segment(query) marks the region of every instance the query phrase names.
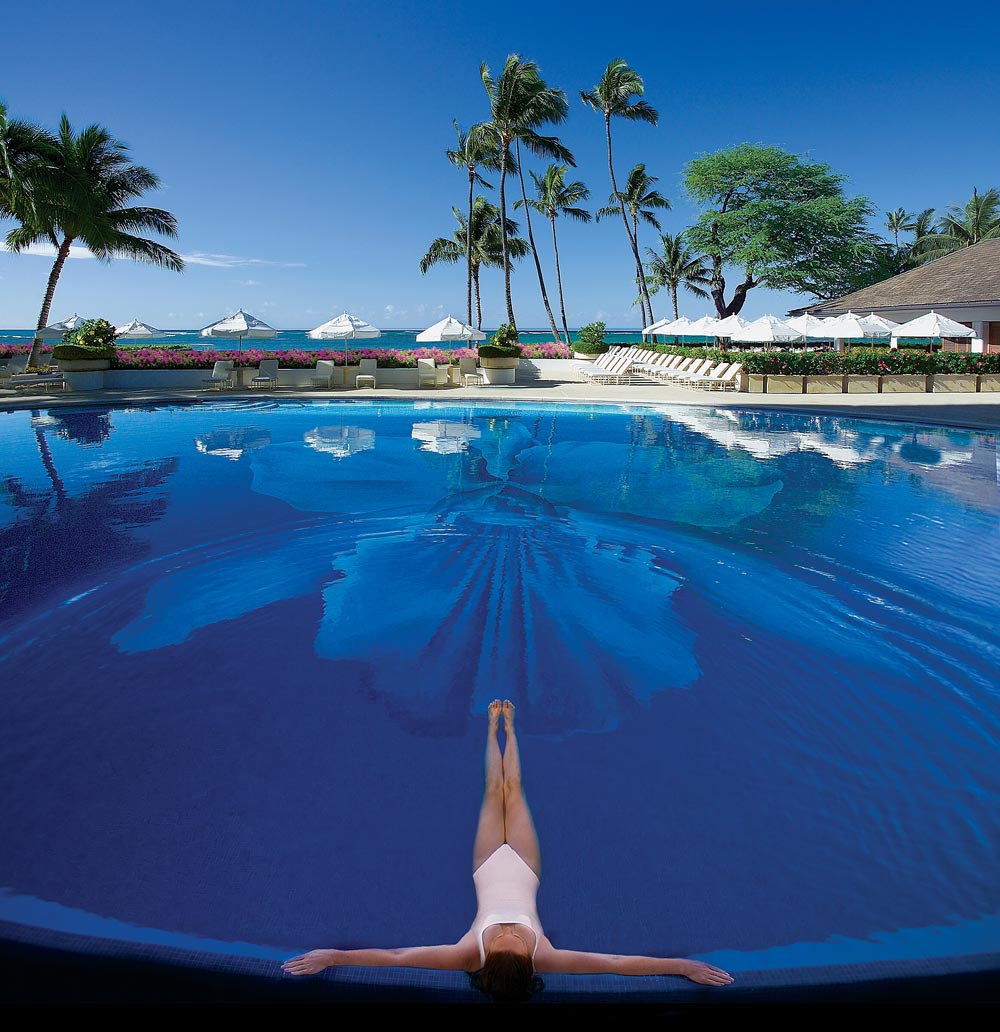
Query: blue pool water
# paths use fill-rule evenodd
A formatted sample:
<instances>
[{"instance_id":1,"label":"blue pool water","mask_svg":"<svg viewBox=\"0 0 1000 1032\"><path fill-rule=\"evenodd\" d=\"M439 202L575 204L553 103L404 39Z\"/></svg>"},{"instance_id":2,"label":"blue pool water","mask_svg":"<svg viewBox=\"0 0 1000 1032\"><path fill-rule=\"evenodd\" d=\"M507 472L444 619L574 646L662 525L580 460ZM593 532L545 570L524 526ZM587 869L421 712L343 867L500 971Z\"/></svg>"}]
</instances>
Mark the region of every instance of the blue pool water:
<instances>
[{"instance_id":1,"label":"blue pool water","mask_svg":"<svg viewBox=\"0 0 1000 1032\"><path fill-rule=\"evenodd\" d=\"M119 938L279 957L310 947L454 942L474 915L470 849L480 800L485 705L499 695L518 705L526 782L543 849L540 919L556 946L612 952L699 955L736 971L999 951L1000 625L997 440L989 433L802 415L659 407L223 402L188 406L0 412L0 655L4 718L0 725L0 920Z\"/></svg>"}]
</instances>

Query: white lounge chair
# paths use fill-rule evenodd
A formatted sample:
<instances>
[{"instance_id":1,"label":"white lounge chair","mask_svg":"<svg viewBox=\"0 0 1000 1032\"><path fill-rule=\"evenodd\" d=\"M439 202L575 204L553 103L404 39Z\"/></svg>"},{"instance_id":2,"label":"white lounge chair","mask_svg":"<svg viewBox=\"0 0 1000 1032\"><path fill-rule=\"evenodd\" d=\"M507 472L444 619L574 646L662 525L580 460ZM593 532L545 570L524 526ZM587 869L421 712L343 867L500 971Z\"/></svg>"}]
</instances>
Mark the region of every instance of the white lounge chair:
<instances>
[{"instance_id":1,"label":"white lounge chair","mask_svg":"<svg viewBox=\"0 0 1000 1032\"><path fill-rule=\"evenodd\" d=\"M740 377L742 370L742 363L737 362L730 364L715 375L683 381L681 385L699 388L718 390L738 390L740 385Z\"/></svg>"},{"instance_id":2,"label":"white lounge chair","mask_svg":"<svg viewBox=\"0 0 1000 1032\"><path fill-rule=\"evenodd\" d=\"M363 358L359 360L359 371L355 377L355 388L368 387L374 389L376 385L376 380L377 360L370 358Z\"/></svg>"},{"instance_id":3,"label":"white lounge chair","mask_svg":"<svg viewBox=\"0 0 1000 1032\"><path fill-rule=\"evenodd\" d=\"M709 359L695 359L688 367L676 370L672 370L665 374L665 378L671 383L677 383L697 377L705 377L713 367L713 362Z\"/></svg>"},{"instance_id":4,"label":"white lounge chair","mask_svg":"<svg viewBox=\"0 0 1000 1032\"><path fill-rule=\"evenodd\" d=\"M275 359L267 359L260 362L257 373L251 379L249 385L251 389L266 389L276 387L278 383L278 375L279 360Z\"/></svg>"},{"instance_id":5,"label":"white lounge chair","mask_svg":"<svg viewBox=\"0 0 1000 1032\"><path fill-rule=\"evenodd\" d=\"M27 365L29 354L12 356L4 365L0 366L0 387L9 387L11 378L15 375L23 373Z\"/></svg>"},{"instance_id":6,"label":"white lounge chair","mask_svg":"<svg viewBox=\"0 0 1000 1032\"><path fill-rule=\"evenodd\" d=\"M428 358L417 359L418 386L422 388L426 386L436 387L448 384L448 366L436 366L434 359Z\"/></svg>"},{"instance_id":7,"label":"white lounge chair","mask_svg":"<svg viewBox=\"0 0 1000 1032\"><path fill-rule=\"evenodd\" d=\"M459 359L458 375L463 386L479 386L485 383L485 375L477 368L477 360L471 357Z\"/></svg>"},{"instance_id":8,"label":"white lounge chair","mask_svg":"<svg viewBox=\"0 0 1000 1032\"><path fill-rule=\"evenodd\" d=\"M337 368L335 362L328 360L318 360L315 369L312 373L310 378L313 386L318 389L320 388L331 389Z\"/></svg>"},{"instance_id":9,"label":"white lounge chair","mask_svg":"<svg viewBox=\"0 0 1000 1032\"><path fill-rule=\"evenodd\" d=\"M215 361L211 376L202 380L208 389L220 390L234 388L234 360L229 360Z\"/></svg>"},{"instance_id":10,"label":"white lounge chair","mask_svg":"<svg viewBox=\"0 0 1000 1032\"><path fill-rule=\"evenodd\" d=\"M626 384L639 380L646 380L647 378L643 373L633 370L632 355L625 353L612 360L607 366L579 370L589 383L597 383Z\"/></svg>"},{"instance_id":11,"label":"white lounge chair","mask_svg":"<svg viewBox=\"0 0 1000 1032\"><path fill-rule=\"evenodd\" d=\"M15 390L26 391L30 393L48 390L54 388L65 390L65 380L63 374L56 370L49 372L30 373L26 372L16 373L9 378L9 386Z\"/></svg>"}]
</instances>

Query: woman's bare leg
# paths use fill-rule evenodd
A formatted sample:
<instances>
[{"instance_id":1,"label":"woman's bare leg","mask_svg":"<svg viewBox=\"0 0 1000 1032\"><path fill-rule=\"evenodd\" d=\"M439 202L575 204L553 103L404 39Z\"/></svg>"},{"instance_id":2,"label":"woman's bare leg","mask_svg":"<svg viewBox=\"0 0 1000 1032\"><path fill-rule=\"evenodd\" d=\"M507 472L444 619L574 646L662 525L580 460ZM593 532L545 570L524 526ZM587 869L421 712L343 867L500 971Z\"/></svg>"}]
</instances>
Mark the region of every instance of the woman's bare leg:
<instances>
[{"instance_id":1,"label":"woman's bare leg","mask_svg":"<svg viewBox=\"0 0 1000 1032\"><path fill-rule=\"evenodd\" d=\"M503 762L497 738L499 720L502 710L501 700L495 700L488 706L488 727L485 760L485 788L474 845L473 872L505 841L504 822L504 779Z\"/></svg>"},{"instance_id":2,"label":"woman's bare leg","mask_svg":"<svg viewBox=\"0 0 1000 1032\"><path fill-rule=\"evenodd\" d=\"M508 699L503 702L503 711L506 741L503 757L503 782L505 833L506 841L521 857L540 879L541 875L540 850L535 826L523 791L519 753L514 723L514 706Z\"/></svg>"}]
</instances>

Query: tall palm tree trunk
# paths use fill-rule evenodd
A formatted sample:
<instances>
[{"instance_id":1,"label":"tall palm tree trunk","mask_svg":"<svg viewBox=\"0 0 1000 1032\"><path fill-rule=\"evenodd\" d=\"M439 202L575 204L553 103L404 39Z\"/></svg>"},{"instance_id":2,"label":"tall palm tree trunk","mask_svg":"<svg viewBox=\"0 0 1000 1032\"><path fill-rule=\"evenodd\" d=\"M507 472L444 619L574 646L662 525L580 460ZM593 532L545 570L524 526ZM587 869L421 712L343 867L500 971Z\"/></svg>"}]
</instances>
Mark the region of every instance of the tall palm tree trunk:
<instances>
[{"instance_id":1,"label":"tall palm tree trunk","mask_svg":"<svg viewBox=\"0 0 1000 1032\"><path fill-rule=\"evenodd\" d=\"M640 294L649 304L649 297L636 238L629 223L624 201L619 195L613 164L610 112L605 112L606 136L609 172L613 192L618 198L624 226L630 243L638 273Z\"/></svg>"},{"instance_id":2,"label":"tall palm tree trunk","mask_svg":"<svg viewBox=\"0 0 1000 1032\"><path fill-rule=\"evenodd\" d=\"M466 239L467 276L467 324L472 325L472 282L473 278L472 267L473 263L472 250L472 225L474 206L474 185L475 173L470 169L469 174L469 209Z\"/></svg>"},{"instance_id":3,"label":"tall palm tree trunk","mask_svg":"<svg viewBox=\"0 0 1000 1032\"><path fill-rule=\"evenodd\" d=\"M547 295L542 269L533 237L530 214L530 207L527 200L519 143L519 139L515 145L518 171L530 247L534 261L544 307L550 322L550 327L553 333L554 341L559 341L560 336Z\"/></svg>"},{"instance_id":4,"label":"tall palm tree trunk","mask_svg":"<svg viewBox=\"0 0 1000 1032\"><path fill-rule=\"evenodd\" d=\"M49 276L46 290L28 362L29 367L36 365L39 357L42 341L38 334L48 323L50 315L51 306L57 283L66 260L69 254L73 238L67 236L58 248L57 255Z\"/></svg>"},{"instance_id":5,"label":"tall palm tree trunk","mask_svg":"<svg viewBox=\"0 0 1000 1032\"><path fill-rule=\"evenodd\" d=\"M500 180L499 193L501 220L500 226L504 272L505 297L508 322L516 331L516 323L512 303L510 277L511 271L507 230L505 190L507 149L505 145L502 149L503 157Z\"/></svg>"},{"instance_id":6,"label":"tall palm tree trunk","mask_svg":"<svg viewBox=\"0 0 1000 1032\"><path fill-rule=\"evenodd\" d=\"M54 494L55 506L57 512L62 509L66 502L68 496L63 482L54 463L48 443L42 428L36 424L34 428L36 443L41 459L43 467L51 482ZM31 414L36 418L41 415L40 410L33 410Z\"/></svg>"},{"instance_id":7,"label":"tall palm tree trunk","mask_svg":"<svg viewBox=\"0 0 1000 1032\"><path fill-rule=\"evenodd\" d=\"M674 320L679 319L678 296L678 288L676 284L671 287L671 296Z\"/></svg>"},{"instance_id":8,"label":"tall palm tree trunk","mask_svg":"<svg viewBox=\"0 0 1000 1032\"><path fill-rule=\"evenodd\" d=\"M552 230L552 234L559 299L562 323L565 334L565 344L570 347L570 338L565 310L563 284L562 284L560 263L557 239L555 214L550 216Z\"/></svg>"},{"instance_id":9,"label":"tall palm tree trunk","mask_svg":"<svg viewBox=\"0 0 1000 1032\"><path fill-rule=\"evenodd\" d=\"M644 322L643 325L650 325L655 321L651 304L651 300L645 280L643 267L640 259L637 265L637 278L640 291L640 299ZM633 235L637 247L638 233L638 225L637 216L633 216Z\"/></svg>"},{"instance_id":10,"label":"tall palm tree trunk","mask_svg":"<svg viewBox=\"0 0 1000 1032\"><path fill-rule=\"evenodd\" d=\"M475 298L476 316L476 328L482 330L482 319L481 302L479 280L479 262L473 264L473 278Z\"/></svg>"}]
</instances>

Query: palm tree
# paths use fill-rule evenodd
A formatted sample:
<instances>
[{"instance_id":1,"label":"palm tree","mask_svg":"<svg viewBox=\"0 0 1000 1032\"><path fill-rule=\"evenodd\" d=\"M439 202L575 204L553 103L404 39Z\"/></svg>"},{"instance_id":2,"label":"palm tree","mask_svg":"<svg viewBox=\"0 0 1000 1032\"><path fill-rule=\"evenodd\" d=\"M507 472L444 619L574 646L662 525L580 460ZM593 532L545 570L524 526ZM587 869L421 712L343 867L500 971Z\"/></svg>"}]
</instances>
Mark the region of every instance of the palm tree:
<instances>
[{"instance_id":1,"label":"palm tree","mask_svg":"<svg viewBox=\"0 0 1000 1032\"><path fill-rule=\"evenodd\" d=\"M886 213L886 227L894 238L894 244L898 249L899 243L898 237L900 232L907 231L910 227L915 214L907 212L901 207Z\"/></svg>"},{"instance_id":2,"label":"palm tree","mask_svg":"<svg viewBox=\"0 0 1000 1032\"><path fill-rule=\"evenodd\" d=\"M27 121L10 119L6 105L0 100L0 218L30 219L34 210L34 191L46 181L48 168L46 160L55 141L47 131Z\"/></svg>"},{"instance_id":3,"label":"palm tree","mask_svg":"<svg viewBox=\"0 0 1000 1032\"><path fill-rule=\"evenodd\" d=\"M936 247L936 240L938 235L935 228L935 208L926 208L917 214L902 229L913 234L913 242L907 247L907 254L913 267L926 261L925 254L929 251L933 251Z\"/></svg>"},{"instance_id":4,"label":"palm tree","mask_svg":"<svg viewBox=\"0 0 1000 1032\"><path fill-rule=\"evenodd\" d=\"M479 276L481 266L499 268L504 266L504 245L502 239L500 210L481 196L474 200L471 220L453 206L452 211L459 225L452 238L440 237L432 242L419 264L422 275L438 263L457 263L466 259L471 270L476 312L476 328L482 329L482 318ZM508 219L506 223L506 240L507 260L524 258L529 252L529 244L517 235L519 228L515 221ZM467 250L471 240L471 253Z\"/></svg>"},{"instance_id":5,"label":"palm tree","mask_svg":"<svg viewBox=\"0 0 1000 1032\"><path fill-rule=\"evenodd\" d=\"M608 165L613 197L618 199L622 218L630 243L639 280L639 286L647 307L651 310L648 289L644 279L644 274L637 241L630 225L624 200L619 191L614 170L612 146L611 119L615 117L630 121L642 121L656 126L659 112L641 98L644 93L644 83L640 76L621 58L616 58L609 63L597 85L589 91L581 91L580 95L584 104L603 114L605 123Z\"/></svg>"},{"instance_id":6,"label":"palm tree","mask_svg":"<svg viewBox=\"0 0 1000 1032\"><path fill-rule=\"evenodd\" d=\"M7 244L16 253L37 242L52 242L58 250L48 281L37 326L40 331L48 322L51 304L60 274L74 242L80 240L98 260L107 262L118 256L179 271L185 267L182 257L159 242L137 235L136 231L149 230L174 238L177 234L177 218L165 210L142 206L126 206L128 201L158 187L159 179L150 169L130 163L125 145L114 139L104 127L94 124L75 134L67 117L63 114L51 151L51 176L36 193L32 212L17 212L21 225L8 233ZM41 342L36 334L28 364L36 363Z\"/></svg>"},{"instance_id":7,"label":"palm tree","mask_svg":"<svg viewBox=\"0 0 1000 1032\"><path fill-rule=\"evenodd\" d=\"M589 199L590 193L582 181L565 182L568 165L549 164L543 176L538 176L534 171L530 171L536 190L537 199L517 201L515 207L526 206L550 218L561 315L566 345L571 344L565 310L564 297L556 230L556 217L563 216L582 222L590 222L591 212L577 206L580 202Z\"/></svg>"},{"instance_id":8,"label":"palm tree","mask_svg":"<svg viewBox=\"0 0 1000 1032\"><path fill-rule=\"evenodd\" d=\"M527 199L520 159L521 143L533 154L576 165L572 155L555 137L542 136L536 131L546 124L563 122L568 115L568 102L563 91L549 88L540 76L537 64L518 55L509 55L499 79L494 80L485 62L481 65L480 73L491 106L491 121L488 125L501 159L499 194L504 255L505 294L508 322L517 330L510 290L510 265L506 234L506 201L505 186L507 173L517 171L521 182L522 200ZM557 340L559 335L547 296L541 266L535 249L529 215L526 209L529 244L533 253L543 301L554 336Z\"/></svg>"},{"instance_id":9,"label":"palm tree","mask_svg":"<svg viewBox=\"0 0 1000 1032\"><path fill-rule=\"evenodd\" d=\"M664 287L670 292L674 320L679 317L678 290L682 287L697 297L707 298L711 295L705 288L711 286L712 276L711 269L705 256L694 255L685 244L683 232L674 235L660 234L661 251L657 252L650 248L646 248L647 260L648 282L653 293Z\"/></svg>"},{"instance_id":10,"label":"palm tree","mask_svg":"<svg viewBox=\"0 0 1000 1032\"><path fill-rule=\"evenodd\" d=\"M937 224L935 232L917 240L921 247L920 253L923 260L928 261L987 239L1000 238L1000 191L993 187L981 195L974 189L972 198L964 207L952 206Z\"/></svg>"},{"instance_id":11,"label":"palm tree","mask_svg":"<svg viewBox=\"0 0 1000 1032\"><path fill-rule=\"evenodd\" d=\"M609 199L609 205L597 211L597 221L606 216L618 214L623 204L631 217L631 229L633 238L638 242L638 224L640 219L660 231L660 224L653 211L672 208L670 201L653 187L659 178L645 174L645 164L641 163L633 167L628 176L624 191L619 195L612 195ZM636 274L637 282L640 286L640 304L643 312L644 326L654 322L648 285L643 283L641 269L637 268Z\"/></svg>"},{"instance_id":12,"label":"palm tree","mask_svg":"<svg viewBox=\"0 0 1000 1032\"><path fill-rule=\"evenodd\" d=\"M469 186L469 205L466 223L467 230L471 235L473 220L474 188L477 183L491 190L491 185L478 173L477 168L498 171L500 167L500 156L495 146L495 141L491 134L485 131L482 124L473 125L467 133L461 129L457 121L452 121L458 138L456 149L446 152L449 159L454 165L467 171ZM473 250L471 240L467 238L465 252L467 259L467 324L472 325L473 286L472 257Z\"/></svg>"}]
</instances>

